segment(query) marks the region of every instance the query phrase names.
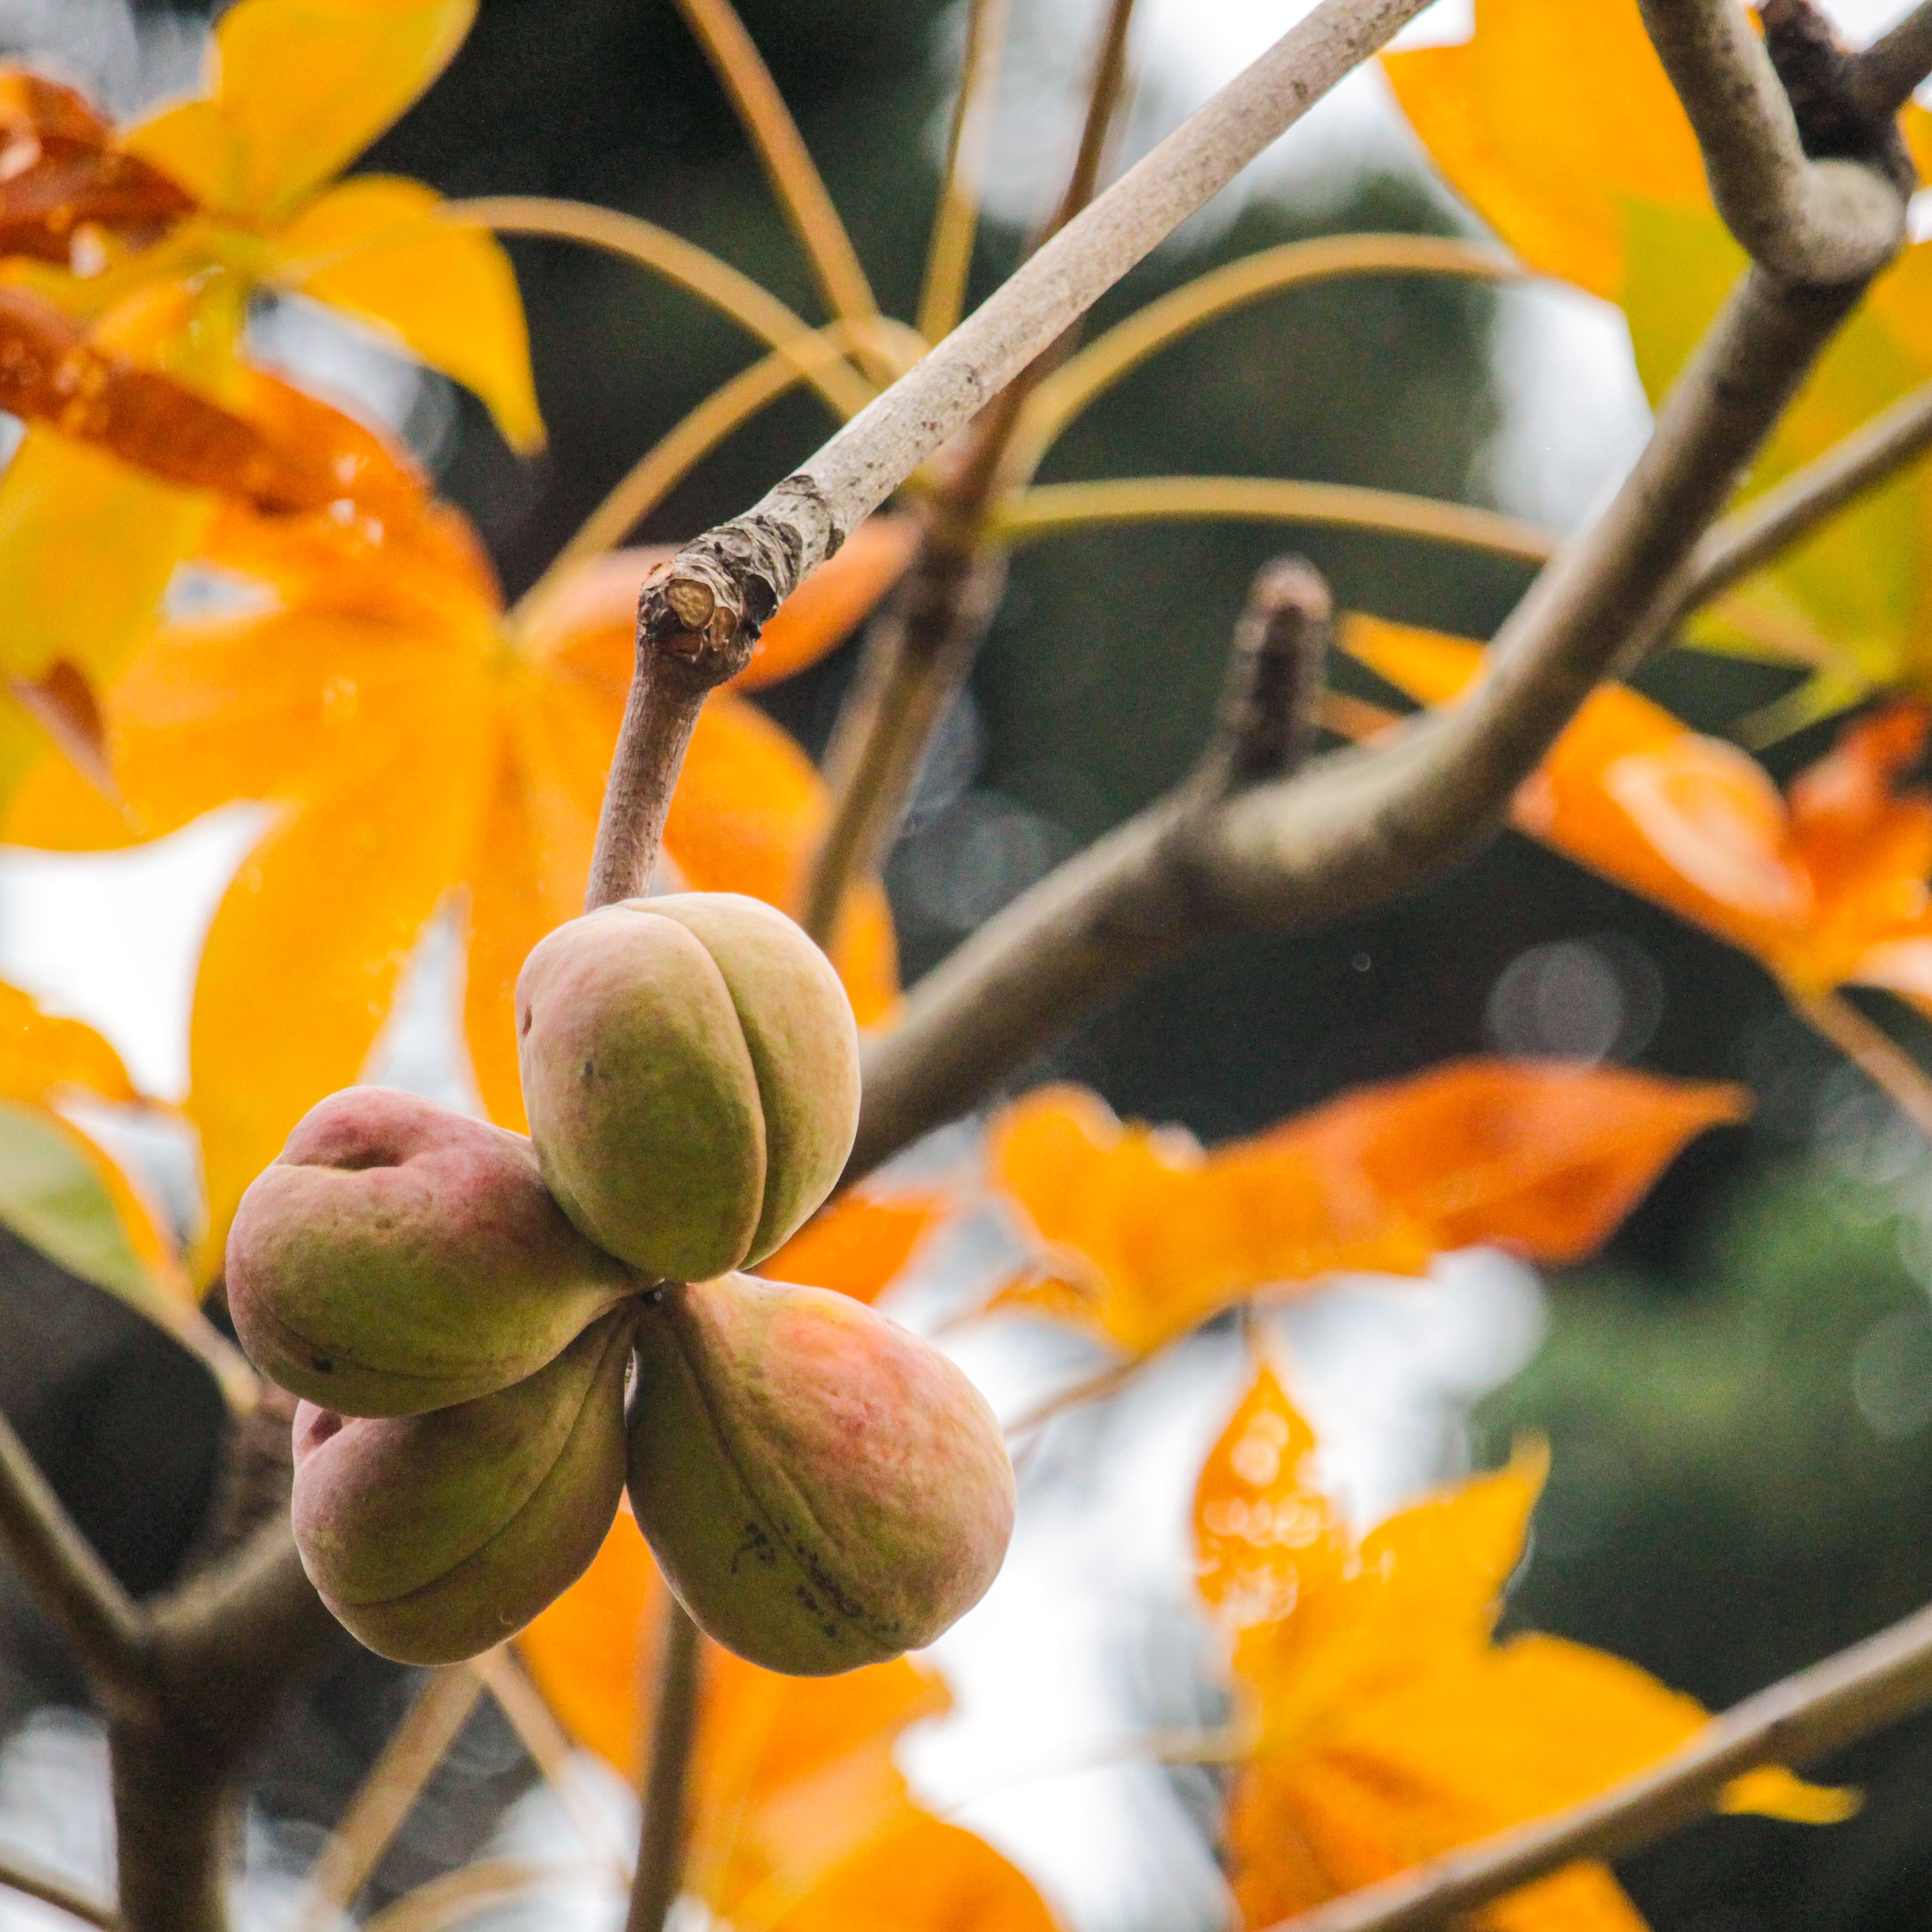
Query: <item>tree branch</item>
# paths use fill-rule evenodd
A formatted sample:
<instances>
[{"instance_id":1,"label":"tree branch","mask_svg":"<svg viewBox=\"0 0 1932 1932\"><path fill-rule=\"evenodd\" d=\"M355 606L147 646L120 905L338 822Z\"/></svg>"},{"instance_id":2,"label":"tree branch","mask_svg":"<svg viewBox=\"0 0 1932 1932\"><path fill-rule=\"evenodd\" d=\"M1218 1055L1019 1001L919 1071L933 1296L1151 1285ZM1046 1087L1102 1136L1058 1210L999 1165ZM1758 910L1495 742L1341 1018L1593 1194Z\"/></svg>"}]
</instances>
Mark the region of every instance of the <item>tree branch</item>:
<instances>
[{"instance_id":1,"label":"tree branch","mask_svg":"<svg viewBox=\"0 0 1932 1932\"><path fill-rule=\"evenodd\" d=\"M722 599L730 593L728 577L740 553L723 547L705 562L713 573L708 582L688 564L682 575L665 565L646 580L640 594L636 664L602 807L586 900L586 910L648 893L671 797L698 716L711 691L744 668L758 632L736 622ZM748 567L755 572L770 567L755 562Z\"/></svg>"},{"instance_id":2,"label":"tree branch","mask_svg":"<svg viewBox=\"0 0 1932 1932\"><path fill-rule=\"evenodd\" d=\"M1679 598L1663 620L1666 628L1774 557L1819 525L1883 482L1932 445L1932 382L1911 392L1708 533L1695 550Z\"/></svg>"},{"instance_id":3,"label":"tree branch","mask_svg":"<svg viewBox=\"0 0 1932 1932\"><path fill-rule=\"evenodd\" d=\"M666 1587L652 1719L650 1754L645 1779L641 1838L626 1932L661 1932L680 1890L687 1832L686 1808L690 1766L696 1739L702 1660L701 1642L697 1625Z\"/></svg>"},{"instance_id":4,"label":"tree branch","mask_svg":"<svg viewBox=\"0 0 1932 1932\"><path fill-rule=\"evenodd\" d=\"M910 992L893 1030L867 1048L861 1124L848 1176L854 1179L930 1128L954 1116L1078 1016L1207 940L1247 928L1292 929L1349 916L1397 896L1481 842L1502 820L1510 800L1598 681L1622 674L1660 629L1658 611L1678 608L1693 546L1857 296L1856 289L1796 289L1750 270L1660 409L1652 440L1607 510L1546 568L1496 640L1483 680L1463 701L1417 719L1384 748L1335 752L1291 780L1253 788L1208 813L1191 806L1185 789L1129 821L997 914Z\"/></svg>"},{"instance_id":5,"label":"tree branch","mask_svg":"<svg viewBox=\"0 0 1932 1932\"><path fill-rule=\"evenodd\" d=\"M1006 454L1026 398L1064 352L1070 338L1064 332L1040 351L976 418L927 506L919 550L899 589L868 633L859 676L837 721L825 763L832 805L825 830L813 853L802 899L801 923L822 946L831 944L850 885L884 863L934 734L977 653L1003 595L1007 574L1004 547L989 536L988 518L1004 472ZM1126 86L1126 46L1135 0L1111 0L1096 63L1080 141L1066 187L1034 249L1035 252L1093 200L1115 110Z\"/></svg>"},{"instance_id":6,"label":"tree branch","mask_svg":"<svg viewBox=\"0 0 1932 1932\"><path fill-rule=\"evenodd\" d=\"M1423 1932L1580 1859L1616 1859L1707 1816L1731 1780L1765 1766L1801 1768L1932 1703L1932 1609L1927 1609L1828 1660L1774 1684L1711 1721L1684 1746L1654 1767L1568 1810L1504 1832L1282 1922L1280 1932Z\"/></svg>"},{"instance_id":7,"label":"tree branch","mask_svg":"<svg viewBox=\"0 0 1932 1932\"><path fill-rule=\"evenodd\" d=\"M1864 112L1874 119L1897 115L1932 70L1932 0L1921 0L1921 4L1853 60L1853 84Z\"/></svg>"},{"instance_id":8,"label":"tree branch","mask_svg":"<svg viewBox=\"0 0 1932 1932\"><path fill-rule=\"evenodd\" d=\"M1326 0L1053 238L927 358L825 445L802 469L736 520L690 544L669 567L667 586L691 584L723 627L757 630L805 574L825 556L924 459L942 446L1130 268L1423 8L1427 0ZM682 622L669 599L659 600L647 620L674 632Z\"/></svg>"},{"instance_id":9,"label":"tree branch","mask_svg":"<svg viewBox=\"0 0 1932 1932\"><path fill-rule=\"evenodd\" d=\"M144 1615L78 1530L3 1414L0 1415L0 1539L39 1603L62 1630L98 1693L107 1698L137 1693L143 1682L148 1631Z\"/></svg>"},{"instance_id":10,"label":"tree branch","mask_svg":"<svg viewBox=\"0 0 1932 1932\"><path fill-rule=\"evenodd\" d=\"M1820 286L1864 283L1892 257L1904 238L1904 203L1898 187L1857 158L1809 158L1793 106L1763 43L1752 32L1737 0L1639 0L1646 28L1696 134L1713 196L1730 230L1759 265L1786 280Z\"/></svg>"}]
</instances>

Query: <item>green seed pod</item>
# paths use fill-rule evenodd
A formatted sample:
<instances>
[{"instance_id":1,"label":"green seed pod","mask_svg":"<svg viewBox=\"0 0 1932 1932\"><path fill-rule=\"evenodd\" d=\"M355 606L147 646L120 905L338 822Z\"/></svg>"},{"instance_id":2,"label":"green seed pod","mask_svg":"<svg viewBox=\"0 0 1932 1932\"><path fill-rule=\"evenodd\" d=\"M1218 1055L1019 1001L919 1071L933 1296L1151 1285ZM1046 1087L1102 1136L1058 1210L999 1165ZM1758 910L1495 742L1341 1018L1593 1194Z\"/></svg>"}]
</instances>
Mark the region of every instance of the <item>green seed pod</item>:
<instances>
[{"instance_id":1,"label":"green seed pod","mask_svg":"<svg viewBox=\"0 0 1932 1932\"><path fill-rule=\"evenodd\" d=\"M995 1418L970 1380L940 1352L857 1302L838 1294L736 1275L669 1287L644 1307L637 1336L638 1381L629 1411L628 1484L632 1508L672 1589L699 1625L719 1642L764 1667L798 1675L830 1675L928 1644L981 1598L999 1570L1010 1534L1015 1503L1012 1472Z\"/></svg>"},{"instance_id":2,"label":"green seed pod","mask_svg":"<svg viewBox=\"0 0 1932 1932\"><path fill-rule=\"evenodd\" d=\"M298 1125L282 1155L247 1190L233 1222L226 1255L228 1301L244 1350L265 1376L292 1393L347 1415L408 1416L469 1401L529 1377L640 1285L621 1264L580 1235L545 1190L530 1141L406 1093L358 1087L326 1099Z\"/></svg>"},{"instance_id":3,"label":"green seed pod","mask_svg":"<svg viewBox=\"0 0 1932 1932\"><path fill-rule=\"evenodd\" d=\"M616 1511L624 1478L623 1393L634 1312L627 1309L606 1316L532 1377L476 1400L414 1418L351 1420L305 1402L296 1412L292 1520L303 1566L332 1613L368 1648L399 1662L426 1665L462 1661L512 1637L581 1574L596 1552Z\"/></svg>"},{"instance_id":4,"label":"green seed pod","mask_svg":"<svg viewBox=\"0 0 1932 1932\"><path fill-rule=\"evenodd\" d=\"M826 958L792 922L762 902L735 894L686 894L610 905L557 928L533 949L519 977L516 1002L524 1093L543 1177L570 1220L601 1246L654 1279L706 1280L771 1253L820 1205L837 1180L856 1133L858 1094L856 1029L842 986Z\"/></svg>"}]
</instances>

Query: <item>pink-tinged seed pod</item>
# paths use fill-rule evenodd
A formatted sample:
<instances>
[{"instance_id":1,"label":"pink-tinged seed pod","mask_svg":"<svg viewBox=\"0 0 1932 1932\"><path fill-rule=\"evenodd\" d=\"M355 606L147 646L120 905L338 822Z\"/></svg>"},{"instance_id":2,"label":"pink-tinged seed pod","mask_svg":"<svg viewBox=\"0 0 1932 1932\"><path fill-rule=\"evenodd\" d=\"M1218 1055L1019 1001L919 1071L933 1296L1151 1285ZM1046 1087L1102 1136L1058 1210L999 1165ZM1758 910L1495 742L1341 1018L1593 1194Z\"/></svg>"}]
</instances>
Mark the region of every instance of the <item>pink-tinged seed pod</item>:
<instances>
[{"instance_id":1,"label":"pink-tinged seed pod","mask_svg":"<svg viewBox=\"0 0 1932 1932\"><path fill-rule=\"evenodd\" d=\"M642 1284L571 1225L544 1187L530 1141L404 1092L359 1087L330 1096L298 1124L281 1156L247 1190L233 1222L226 1255L229 1304L244 1350L262 1373L289 1391L347 1415L407 1416L470 1401L530 1376Z\"/></svg>"},{"instance_id":2,"label":"pink-tinged seed pod","mask_svg":"<svg viewBox=\"0 0 1932 1932\"><path fill-rule=\"evenodd\" d=\"M680 1280L708 1279L772 1252L824 1200L837 1180L856 1133L859 1089L856 1029L841 983L825 956L790 920L762 902L734 894L684 894L607 906L554 931L532 951L519 976L516 1004L524 1094L543 1176L566 1214L590 1238L645 1275Z\"/></svg>"},{"instance_id":3,"label":"pink-tinged seed pod","mask_svg":"<svg viewBox=\"0 0 1932 1932\"><path fill-rule=\"evenodd\" d=\"M352 1420L304 1402L296 1411L292 1523L304 1568L332 1613L367 1647L396 1661L423 1665L460 1662L512 1637L580 1576L597 1552L618 1508L624 1478L623 1393L634 1312L627 1308L604 1317L535 1376L481 1399L418 1417Z\"/></svg>"},{"instance_id":4,"label":"pink-tinged seed pod","mask_svg":"<svg viewBox=\"0 0 1932 1932\"><path fill-rule=\"evenodd\" d=\"M840 1672L928 1644L980 1599L998 1572L1012 1529L1013 1474L996 1420L971 1382L940 1351L860 1304L836 1294L737 1275L668 1287L646 1305L637 1333L638 1379L630 1406L628 1482L632 1508L673 1591L701 1628L725 1646L765 1668L802 1676Z\"/></svg>"}]
</instances>

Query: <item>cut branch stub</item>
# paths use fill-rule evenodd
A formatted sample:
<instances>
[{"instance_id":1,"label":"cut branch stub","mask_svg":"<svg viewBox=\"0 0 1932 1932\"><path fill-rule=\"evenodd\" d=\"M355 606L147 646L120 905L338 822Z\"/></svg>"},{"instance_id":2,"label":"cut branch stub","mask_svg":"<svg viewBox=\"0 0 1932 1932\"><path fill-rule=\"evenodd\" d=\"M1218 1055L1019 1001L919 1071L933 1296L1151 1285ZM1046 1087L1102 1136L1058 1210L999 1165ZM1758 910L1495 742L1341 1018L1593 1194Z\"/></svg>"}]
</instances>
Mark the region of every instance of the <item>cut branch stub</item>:
<instances>
[{"instance_id":1,"label":"cut branch stub","mask_svg":"<svg viewBox=\"0 0 1932 1932\"><path fill-rule=\"evenodd\" d=\"M1218 794L1287 776L1304 763L1312 742L1331 638L1333 602L1329 586L1313 566L1298 556L1276 559L1258 572L1235 632L1214 748L1203 767L1210 786Z\"/></svg>"},{"instance_id":2,"label":"cut branch stub","mask_svg":"<svg viewBox=\"0 0 1932 1932\"><path fill-rule=\"evenodd\" d=\"M1762 0L1759 9L1766 52L1790 103L1804 153L1812 160L1841 159L1861 162L1884 175L1901 194L1910 196L1917 186L1916 172L1894 112L1874 111L1862 88L1859 56L1845 47L1812 0Z\"/></svg>"},{"instance_id":3,"label":"cut branch stub","mask_svg":"<svg viewBox=\"0 0 1932 1932\"><path fill-rule=\"evenodd\" d=\"M763 627L809 568L838 550L847 532L836 524L820 488L808 477L795 476L779 484L749 512L695 539L648 578L640 595L636 668L604 795L586 902L586 911L648 892L670 802L696 720L708 694L746 665Z\"/></svg>"},{"instance_id":4,"label":"cut branch stub","mask_svg":"<svg viewBox=\"0 0 1932 1932\"><path fill-rule=\"evenodd\" d=\"M746 513L694 539L647 580L640 592L638 632L640 671L647 656L664 655L687 664L715 686L744 668L764 625L811 566L836 553L848 533L835 524L822 492L810 477L794 476L781 483Z\"/></svg>"}]
</instances>

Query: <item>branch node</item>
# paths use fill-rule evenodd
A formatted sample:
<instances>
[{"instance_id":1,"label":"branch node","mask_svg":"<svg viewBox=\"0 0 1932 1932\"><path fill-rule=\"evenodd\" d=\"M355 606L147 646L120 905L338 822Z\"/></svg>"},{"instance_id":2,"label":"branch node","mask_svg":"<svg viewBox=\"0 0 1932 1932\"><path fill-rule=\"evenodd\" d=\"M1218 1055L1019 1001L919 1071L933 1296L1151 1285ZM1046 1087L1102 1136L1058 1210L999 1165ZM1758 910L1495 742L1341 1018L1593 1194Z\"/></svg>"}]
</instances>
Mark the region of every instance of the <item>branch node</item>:
<instances>
[{"instance_id":1,"label":"branch node","mask_svg":"<svg viewBox=\"0 0 1932 1932\"><path fill-rule=\"evenodd\" d=\"M1804 154L1811 160L1848 160L1862 163L1883 175L1903 196L1910 196L1916 188L1916 172L1893 112L1874 112L1864 97L1859 58L1839 40L1830 22L1810 0L1762 0L1759 8L1766 52L1789 99Z\"/></svg>"}]
</instances>

